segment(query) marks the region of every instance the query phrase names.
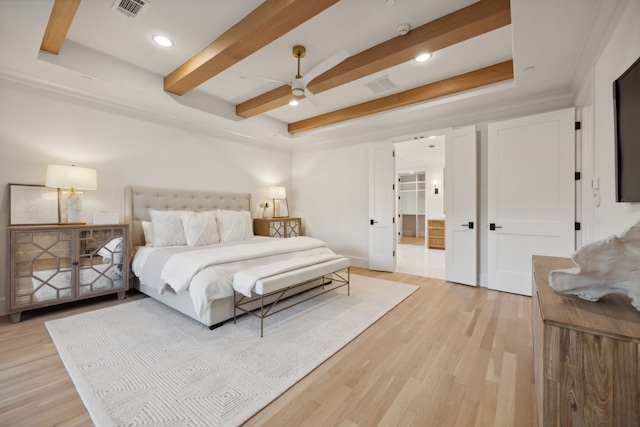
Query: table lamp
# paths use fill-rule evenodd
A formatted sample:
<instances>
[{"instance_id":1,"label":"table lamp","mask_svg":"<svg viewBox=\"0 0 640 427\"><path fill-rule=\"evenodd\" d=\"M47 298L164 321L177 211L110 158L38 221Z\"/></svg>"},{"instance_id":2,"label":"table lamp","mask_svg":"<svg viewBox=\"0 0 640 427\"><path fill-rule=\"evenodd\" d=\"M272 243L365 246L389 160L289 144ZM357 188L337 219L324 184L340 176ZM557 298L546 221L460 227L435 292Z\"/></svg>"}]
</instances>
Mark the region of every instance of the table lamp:
<instances>
[{"instance_id":1,"label":"table lamp","mask_svg":"<svg viewBox=\"0 0 640 427\"><path fill-rule=\"evenodd\" d=\"M288 209L288 204L286 194L286 188L282 186L273 186L269 188L269 198L272 198L273 202L274 213L273 218L283 218L289 216ZM284 200L284 205L282 204L282 200Z\"/></svg>"},{"instance_id":2,"label":"table lamp","mask_svg":"<svg viewBox=\"0 0 640 427\"><path fill-rule=\"evenodd\" d=\"M83 206L82 193L75 190L97 190L97 177L96 170L87 168L78 167L74 165L48 165L45 187L55 187L59 189L60 201L59 207L60 211L60 223L73 224L83 224Z\"/></svg>"}]
</instances>

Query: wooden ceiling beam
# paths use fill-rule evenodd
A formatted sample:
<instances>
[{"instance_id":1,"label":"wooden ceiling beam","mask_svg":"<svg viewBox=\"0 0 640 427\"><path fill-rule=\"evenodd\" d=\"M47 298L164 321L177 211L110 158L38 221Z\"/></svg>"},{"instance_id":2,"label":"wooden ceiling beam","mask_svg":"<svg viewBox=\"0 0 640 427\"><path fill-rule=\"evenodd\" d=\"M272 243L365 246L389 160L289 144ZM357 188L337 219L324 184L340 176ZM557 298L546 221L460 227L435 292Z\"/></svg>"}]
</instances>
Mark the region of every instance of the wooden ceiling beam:
<instances>
[{"instance_id":1,"label":"wooden ceiling beam","mask_svg":"<svg viewBox=\"0 0 640 427\"><path fill-rule=\"evenodd\" d=\"M509 60L480 69L391 95L303 120L288 124L288 131L293 134L381 112L449 95L508 80L513 78L513 61Z\"/></svg>"},{"instance_id":2,"label":"wooden ceiling beam","mask_svg":"<svg viewBox=\"0 0 640 427\"><path fill-rule=\"evenodd\" d=\"M255 52L328 8L340 0L267 0L236 24L164 78L164 90L181 96Z\"/></svg>"},{"instance_id":3,"label":"wooden ceiling beam","mask_svg":"<svg viewBox=\"0 0 640 427\"><path fill-rule=\"evenodd\" d=\"M396 37L350 57L331 69L312 80L306 87L315 94L325 91L411 60L420 53L436 51L507 25L511 23L510 0L481 0L481 1L425 24L410 31L407 35ZM290 86L283 86L275 90L282 94L282 98L276 99L262 95L248 100L236 106L237 115L246 118L251 117L285 105L289 102L285 88Z\"/></svg>"},{"instance_id":4,"label":"wooden ceiling beam","mask_svg":"<svg viewBox=\"0 0 640 427\"><path fill-rule=\"evenodd\" d=\"M59 54L77 10L81 0L55 0L52 9L41 44L40 49L53 54Z\"/></svg>"},{"instance_id":5,"label":"wooden ceiling beam","mask_svg":"<svg viewBox=\"0 0 640 427\"><path fill-rule=\"evenodd\" d=\"M304 98L304 96L293 96L290 85L284 85L237 105L236 106L236 115L241 117L248 118L285 105L289 103L293 99L299 100Z\"/></svg>"},{"instance_id":6,"label":"wooden ceiling beam","mask_svg":"<svg viewBox=\"0 0 640 427\"><path fill-rule=\"evenodd\" d=\"M483 0L432 21L412 30L404 36L398 36L348 58L343 62L312 80L306 87L314 94L322 92L414 59L418 54L426 52L432 53L445 48L505 26L511 23L510 0Z\"/></svg>"}]
</instances>

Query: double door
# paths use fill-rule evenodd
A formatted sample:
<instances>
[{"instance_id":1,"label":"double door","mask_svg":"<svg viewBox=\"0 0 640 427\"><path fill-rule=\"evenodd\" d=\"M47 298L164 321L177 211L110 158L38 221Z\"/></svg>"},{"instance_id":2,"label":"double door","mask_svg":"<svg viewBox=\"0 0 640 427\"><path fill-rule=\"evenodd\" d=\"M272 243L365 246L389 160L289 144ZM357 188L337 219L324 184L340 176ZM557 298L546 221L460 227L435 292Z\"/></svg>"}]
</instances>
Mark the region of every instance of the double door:
<instances>
[{"instance_id":1,"label":"double door","mask_svg":"<svg viewBox=\"0 0 640 427\"><path fill-rule=\"evenodd\" d=\"M475 127L457 129L449 133L446 144L446 251L446 280L476 286L483 269L479 264L483 252L486 260L486 283L489 288L531 296L531 255L569 256L575 248L575 183L574 178L575 152L574 109L566 109L523 118L493 123L488 127L487 178L485 182L477 171L478 157ZM391 227L376 227L377 234L370 235L370 264L384 271L393 271L393 263L384 261L393 257L389 244L393 239ZM393 204L393 196L385 192L388 180L376 179L376 174L372 174L370 193L382 195L373 199L387 210L370 208L372 224L382 223L375 215L376 211L387 212ZM371 172L392 170L393 160L380 155L380 164L372 163ZM477 199L478 188L486 189L487 198L486 209L478 210L484 204Z\"/></svg>"}]
</instances>

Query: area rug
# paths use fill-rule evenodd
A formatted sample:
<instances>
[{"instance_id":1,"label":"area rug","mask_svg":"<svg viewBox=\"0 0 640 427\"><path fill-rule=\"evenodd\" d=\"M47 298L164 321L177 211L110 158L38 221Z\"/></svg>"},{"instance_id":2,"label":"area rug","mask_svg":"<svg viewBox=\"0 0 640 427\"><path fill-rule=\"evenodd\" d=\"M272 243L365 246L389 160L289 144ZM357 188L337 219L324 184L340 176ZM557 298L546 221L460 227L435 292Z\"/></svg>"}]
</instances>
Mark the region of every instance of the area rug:
<instances>
[{"instance_id":1,"label":"area rug","mask_svg":"<svg viewBox=\"0 0 640 427\"><path fill-rule=\"evenodd\" d=\"M260 337L259 318L247 315L213 330L150 298L143 299L95 311L47 322L46 326L92 420L98 426L237 426L251 417L345 345L416 290L417 286L360 276L352 274L350 297L344 287L317 297L266 319L264 337Z\"/></svg>"}]
</instances>

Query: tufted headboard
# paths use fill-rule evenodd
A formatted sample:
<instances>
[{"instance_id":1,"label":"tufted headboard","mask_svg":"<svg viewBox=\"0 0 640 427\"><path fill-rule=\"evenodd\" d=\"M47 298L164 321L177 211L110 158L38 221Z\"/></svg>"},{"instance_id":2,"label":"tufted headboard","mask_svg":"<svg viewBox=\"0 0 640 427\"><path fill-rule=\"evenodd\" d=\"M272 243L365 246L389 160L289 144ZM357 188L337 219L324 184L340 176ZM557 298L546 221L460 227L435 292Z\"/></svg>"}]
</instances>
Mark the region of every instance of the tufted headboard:
<instances>
[{"instance_id":1,"label":"tufted headboard","mask_svg":"<svg viewBox=\"0 0 640 427\"><path fill-rule=\"evenodd\" d=\"M250 193L242 193L176 189L164 189L140 187L126 187L125 192L125 199L126 221L130 226L130 248L134 248L145 244L142 226L142 221L151 221L149 210L181 210L202 211L220 209L251 211Z\"/></svg>"}]
</instances>

